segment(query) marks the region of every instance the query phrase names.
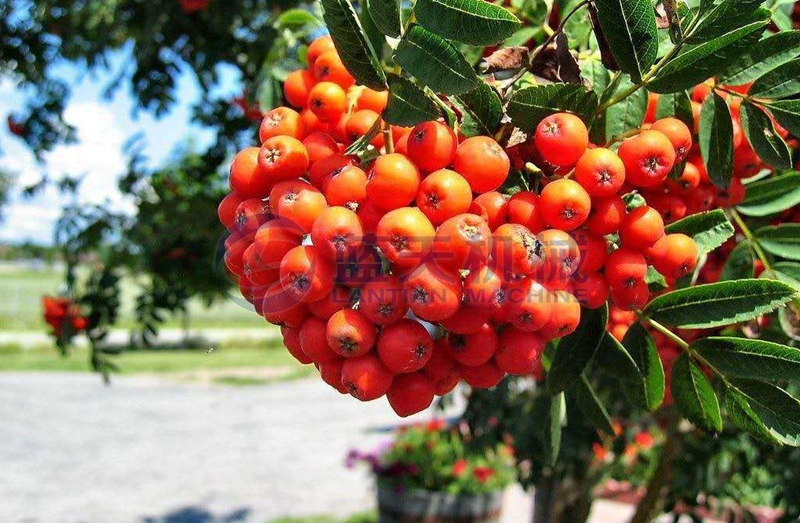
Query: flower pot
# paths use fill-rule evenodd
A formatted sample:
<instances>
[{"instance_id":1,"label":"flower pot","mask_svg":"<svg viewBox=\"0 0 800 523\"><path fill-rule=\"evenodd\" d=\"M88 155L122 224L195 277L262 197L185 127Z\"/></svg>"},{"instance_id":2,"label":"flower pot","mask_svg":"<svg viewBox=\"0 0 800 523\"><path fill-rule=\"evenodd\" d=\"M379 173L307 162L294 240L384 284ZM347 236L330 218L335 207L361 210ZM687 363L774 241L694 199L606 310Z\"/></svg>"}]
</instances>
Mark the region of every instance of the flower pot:
<instances>
[{"instance_id":1,"label":"flower pot","mask_svg":"<svg viewBox=\"0 0 800 523\"><path fill-rule=\"evenodd\" d=\"M402 489L379 481L378 488L378 501L379 523L499 523L503 497L502 492L474 495L456 495L445 493Z\"/></svg>"}]
</instances>

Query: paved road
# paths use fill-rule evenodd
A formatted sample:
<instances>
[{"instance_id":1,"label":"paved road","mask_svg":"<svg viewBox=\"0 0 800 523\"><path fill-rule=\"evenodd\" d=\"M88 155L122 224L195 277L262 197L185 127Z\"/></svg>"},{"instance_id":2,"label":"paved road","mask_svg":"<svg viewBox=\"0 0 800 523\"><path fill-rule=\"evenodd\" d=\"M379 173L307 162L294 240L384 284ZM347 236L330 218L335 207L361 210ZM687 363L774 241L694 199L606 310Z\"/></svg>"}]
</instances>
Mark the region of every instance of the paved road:
<instances>
[{"instance_id":1,"label":"paved road","mask_svg":"<svg viewBox=\"0 0 800 523\"><path fill-rule=\"evenodd\" d=\"M243 388L174 383L159 378L115 377L113 387L105 388L90 374L0 373L0 523L262 523L281 516L323 514L346 515L372 507L373 497L367 472L343 468L344 455L352 448L370 449L389 437L381 430L397 422L384 401L364 405L330 392L318 379ZM504 522L525 523L530 512L529 498L517 491L510 491ZM596 523L624 521L619 508L605 504L597 507Z\"/></svg>"}]
</instances>

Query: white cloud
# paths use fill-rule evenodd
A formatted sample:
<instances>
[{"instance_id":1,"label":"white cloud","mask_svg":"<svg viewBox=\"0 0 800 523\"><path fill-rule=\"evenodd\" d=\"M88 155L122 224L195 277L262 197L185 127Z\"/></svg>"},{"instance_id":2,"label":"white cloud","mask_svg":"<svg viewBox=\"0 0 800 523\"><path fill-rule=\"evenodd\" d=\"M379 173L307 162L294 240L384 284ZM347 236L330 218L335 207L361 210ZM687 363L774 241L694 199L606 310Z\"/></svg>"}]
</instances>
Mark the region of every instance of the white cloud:
<instances>
[{"instance_id":1,"label":"white cloud","mask_svg":"<svg viewBox=\"0 0 800 523\"><path fill-rule=\"evenodd\" d=\"M69 105L65 112L65 119L77 129L77 144L59 146L45 156L43 164L39 164L23 146L10 140L4 140L4 154L0 159L0 166L17 174L17 184L19 188L35 183L46 173L49 179L57 181L64 176L79 176L83 179L76 197L61 194L55 188L49 187L32 199L26 200L16 194L5 212L6 220L0 226L0 240L28 240L50 243L52 236L52 229L64 205L75 200L79 203L96 204L110 202L117 211L133 212L133 205L131 199L122 195L117 188L117 181L126 168L126 161L122 151L125 136L114 114L108 107L96 102L81 102Z\"/></svg>"}]
</instances>

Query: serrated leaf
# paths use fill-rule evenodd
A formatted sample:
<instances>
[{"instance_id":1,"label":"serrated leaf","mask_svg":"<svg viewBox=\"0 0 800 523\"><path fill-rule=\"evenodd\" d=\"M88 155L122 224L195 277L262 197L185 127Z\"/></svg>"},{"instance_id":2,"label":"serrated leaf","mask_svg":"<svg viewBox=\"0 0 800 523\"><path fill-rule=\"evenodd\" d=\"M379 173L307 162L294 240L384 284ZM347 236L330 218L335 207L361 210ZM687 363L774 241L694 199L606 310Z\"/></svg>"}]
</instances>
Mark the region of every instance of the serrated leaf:
<instances>
[{"instance_id":1,"label":"serrated leaf","mask_svg":"<svg viewBox=\"0 0 800 523\"><path fill-rule=\"evenodd\" d=\"M754 22L763 0L724 0L707 10L701 10L700 18L692 36L686 40L688 44L702 43L722 36L737 28Z\"/></svg>"},{"instance_id":2,"label":"serrated leaf","mask_svg":"<svg viewBox=\"0 0 800 523\"><path fill-rule=\"evenodd\" d=\"M800 264L793 262L779 262L772 265L772 272L775 278L788 284L794 287L799 294L800 292Z\"/></svg>"},{"instance_id":3,"label":"serrated leaf","mask_svg":"<svg viewBox=\"0 0 800 523\"><path fill-rule=\"evenodd\" d=\"M592 91L587 91L583 86L574 84L551 84L524 88L514 93L507 107L507 113L515 125L524 131L530 132L534 130L541 120L552 114L559 112L569 112L580 116L588 126L597 107L597 95Z\"/></svg>"},{"instance_id":4,"label":"serrated leaf","mask_svg":"<svg viewBox=\"0 0 800 523\"><path fill-rule=\"evenodd\" d=\"M717 74L756 43L767 22L763 20L740 28L724 36L702 44L684 47L678 54L663 67L647 87L651 91L664 94L689 89Z\"/></svg>"},{"instance_id":5,"label":"serrated leaf","mask_svg":"<svg viewBox=\"0 0 800 523\"><path fill-rule=\"evenodd\" d=\"M597 0L595 4L599 21L617 64L623 72L628 73L637 82L647 73L655 62L658 54L658 33L654 9L650 0Z\"/></svg>"},{"instance_id":6,"label":"serrated leaf","mask_svg":"<svg viewBox=\"0 0 800 523\"><path fill-rule=\"evenodd\" d=\"M608 108L605 115L605 141L611 141L629 131L633 129L638 129L644 121L648 105L648 93L645 89L640 89L620 102ZM617 92L630 88L633 84L627 76L620 82Z\"/></svg>"},{"instance_id":7,"label":"serrated leaf","mask_svg":"<svg viewBox=\"0 0 800 523\"><path fill-rule=\"evenodd\" d=\"M753 81L777 67L800 55L800 31L790 31L775 34L764 39L755 44L750 48L744 51L742 55L734 58L733 63L722 72L717 79L721 83L727 85L742 85Z\"/></svg>"},{"instance_id":8,"label":"serrated leaf","mask_svg":"<svg viewBox=\"0 0 800 523\"><path fill-rule=\"evenodd\" d=\"M597 57L592 56L580 62L580 68L582 76L588 82L591 89L595 92L598 97L601 96L609 85L611 80L610 74L608 70Z\"/></svg>"},{"instance_id":9,"label":"serrated leaf","mask_svg":"<svg viewBox=\"0 0 800 523\"><path fill-rule=\"evenodd\" d=\"M395 61L416 78L435 92L452 95L462 94L479 86L480 79L461 53L450 43L418 25L413 25L400 41L395 51Z\"/></svg>"},{"instance_id":10,"label":"serrated leaf","mask_svg":"<svg viewBox=\"0 0 800 523\"><path fill-rule=\"evenodd\" d=\"M664 231L671 234L676 233L685 234L693 239L697 245L701 255L713 251L734 235L735 230L722 209L700 213L686 217L667 226Z\"/></svg>"},{"instance_id":11,"label":"serrated leaf","mask_svg":"<svg viewBox=\"0 0 800 523\"><path fill-rule=\"evenodd\" d=\"M784 211L800 204L800 172L789 172L778 176L769 178L747 184L746 196L744 200L737 208L740 213L749 216L766 216Z\"/></svg>"},{"instance_id":12,"label":"serrated leaf","mask_svg":"<svg viewBox=\"0 0 800 523\"><path fill-rule=\"evenodd\" d=\"M572 386L579 378L595 354L604 335L608 318L608 310L607 306L596 309L581 308L581 319L577 329L571 334L563 338L559 343L547 377L548 388L551 394L561 392Z\"/></svg>"},{"instance_id":13,"label":"serrated leaf","mask_svg":"<svg viewBox=\"0 0 800 523\"><path fill-rule=\"evenodd\" d=\"M719 187L725 188L729 186L733 170L733 126L730 111L725 100L716 93L712 93L705 101L701 111L699 135L699 143L703 159L712 182Z\"/></svg>"},{"instance_id":14,"label":"serrated leaf","mask_svg":"<svg viewBox=\"0 0 800 523\"><path fill-rule=\"evenodd\" d=\"M691 346L692 350L697 351L708 363L727 376L768 381L800 381L800 349L790 347L776 343L755 339L727 337L710 337L694 342Z\"/></svg>"},{"instance_id":15,"label":"serrated leaf","mask_svg":"<svg viewBox=\"0 0 800 523\"><path fill-rule=\"evenodd\" d=\"M468 137L480 135L492 136L500 124L503 114L502 102L498 94L488 84L481 82L479 87L456 97L455 102L463 114L460 130L462 134Z\"/></svg>"},{"instance_id":16,"label":"serrated leaf","mask_svg":"<svg viewBox=\"0 0 800 523\"><path fill-rule=\"evenodd\" d=\"M800 446L800 403L783 389L766 383L746 380L735 380L725 392L725 404L726 410L737 425L755 437L770 442L793 446Z\"/></svg>"},{"instance_id":17,"label":"serrated leaf","mask_svg":"<svg viewBox=\"0 0 800 523\"><path fill-rule=\"evenodd\" d=\"M323 16L337 50L345 67L356 80L360 84L376 90L385 90L387 86L385 76L380 61L376 52L366 35L350 0L321 0L324 11Z\"/></svg>"},{"instance_id":18,"label":"serrated leaf","mask_svg":"<svg viewBox=\"0 0 800 523\"><path fill-rule=\"evenodd\" d=\"M791 97L800 93L800 60L796 59L784 64L767 73L755 81L748 92L749 96L754 98L777 99L781 99Z\"/></svg>"},{"instance_id":19,"label":"serrated leaf","mask_svg":"<svg viewBox=\"0 0 800 523\"><path fill-rule=\"evenodd\" d=\"M501 6L482 0L417 0L414 6L414 13L419 24L442 37L472 45L481 46L496 44L511 36L521 25L520 21L512 14Z\"/></svg>"},{"instance_id":20,"label":"serrated leaf","mask_svg":"<svg viewBox=\"0 0 800 523\"><path fill-rule=\"evenodd\" d=\"M708 379L699 367L693 363L686 353L682 353L675 362L673 366L671 381L671 391L679 412L689 421L700 428L715 432L721 432L723 427L719 403L712 386Z\"/></svg>"},{"instance_id":21,"label":"serrated leaf","mask_svg":"<svg viewBox=\"0 0 800 523\"><path fill-rule=\"evenodd\" d=\"M622 344L629 353L636 364L643 378L643 391L646 408L651 411L656 410L663 402L665 394L665 376L662 362L652 338L642 324L637 322L630 327L623 338Z\"/></svg>"},{"instance_id":22,"label":"serrated leaf","mask_svg":"<svg viewBox=\"0 0 800 523\"><path fill-rule=\"evenodd\" d=\"M665 94L659 96L656 115L657 119L672 117L677 118L687 125L690 129L694 129L694 118L691 100L689 94L685 91L678 91L677 93Z\"/></svg>"},{"instance_id":23,"label":"serrated leaf","mask_svg":"<svg viewBox=\"0 0 800 523\"><path fill-rule=\"evenodd\" d=\"M402 27L400 4L399 0L365 0L365 7L375 25L384 35L396 38L401 35Z\"/></svg>"},{"instance_id":24,"label":"serrated leaf","mask_svg":"<svg viewBox=\"0 0 800 523\"><path fill-rule=\"evenodd\" d=\"M773 167L780 169L790 168L792 163L791 154L786 144L777 131L771 118L760 108L749 103L744 103L740 112L742 126L748 141L762 160Z\"/></svg>"},{"instance_id":25,"label":"serrated leaf","mask_svg":"<svg viewBox=\"0 0 800 523\"><path fill-rule=\"evenodd\" d=\"M591 424L601 431L608 435L614 435L613 422L605 407L591 384L584 374L576 384L576 397L580 410Z\"/></svg>"},{"instance_id":26,"label":"serrated leaf","mask_svg":"<svg viewBox=\"0 0 800 523\"><path fill-rule=\"evenodd\" d=\"M790 300L794 294L794 289L785 283L769 280L748 279L744 280L721 282L680 289L657 297L646 306L645 311L654 320L680 328L697 329L720 327L750 320L773 311Z\"/></svg>"},{"instance_id":27,"label":"serrated leaf","mask_svg":"<svg viewBox=\"0 0 800 523\"><path fill-rule=\"evenodd\" d=\"M761 247L768 252L777 256L791 260L800 260L800 224L788 223L782 225L760 228L755 234Z\"/></svg>"},{"instance_id":28,"label":"serrated leaf","mask_svg":"<svg viewBox=\"0 0 800 523\"><path fill-rule=\"evenodd\" d=\"M769 102L764 104L770 111L777 121L794 135L800 135L800 100L793 99L791 100L782 100Z\"/></svg>"},{"instance_id":29,"label":"serrated leaf","mask_svg":"<svg viewBox=\"0 0 800 523\"><path fill-rule=\"evenodd\" d=\"M720 273L719 280L724 281L753 278L754 274L754 255L752 247L749 241L743 241L737 245L729 255Z\"/></svg>"},{"instance_id":30,"label":"serrated leaf","mask_svg":"<svg viewBox=\"0 0 800 523\"><path fill-rule=\"evenodd\" d=\"M435 120L441 115L438 106L424 91L410 80L400 76L389 76L389 96L386 108L383 114L383 119L390 124L409 127L425 121Z\"/></svg>"}]
</instances>

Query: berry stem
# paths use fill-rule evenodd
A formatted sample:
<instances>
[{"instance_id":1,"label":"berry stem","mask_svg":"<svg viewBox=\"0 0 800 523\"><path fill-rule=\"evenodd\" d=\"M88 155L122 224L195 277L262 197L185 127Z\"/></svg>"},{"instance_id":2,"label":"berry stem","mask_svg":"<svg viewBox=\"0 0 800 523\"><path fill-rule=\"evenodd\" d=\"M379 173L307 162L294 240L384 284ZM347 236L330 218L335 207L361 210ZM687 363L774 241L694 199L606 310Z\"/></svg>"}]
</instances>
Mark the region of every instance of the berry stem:
<instances>
[{"instance_id":1,"label":"berry stem","mask_svg":"<svg viewBox=\"0 0 800 523\"><path fill-rule=\"evenodd\" d=\"M763 264L765 269L772 272L772 267L768 257L761 246L759 241L752 232L740 215L734 208L729 208L728 212L747 239L751 244L759 259Z\"/></svg>"},{"instance_id":2,"label":"berry stem","mask_svg":"<svg viewBox=\"0 0 800 523\"><path fill-rule=\"evenodd\" d=\"M689 348L689 344L679 336L663 325L650 318L640 311L637 311L637 314L641 320L645 322L653 328L680 346L684 350L691 353Z\"/></svg>"},{"instance_id":3,"label":"berry stem","mask_svg":"<svg viewBox=\"0 0 800 523\"><path fill-rule=\"evenodd\" d=\"M382 131L384 135L384 139L386 151L387 154L393 154L395 150L394 145L393 136L391 130L391 126L387 123L383 121L383 127Z\"/></svg>"}]
</instances>

